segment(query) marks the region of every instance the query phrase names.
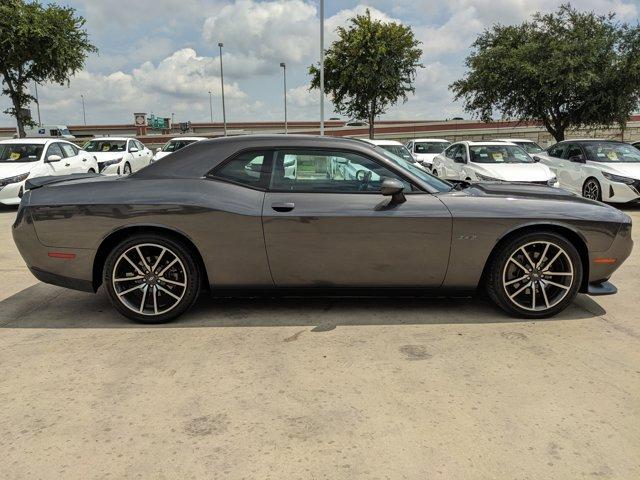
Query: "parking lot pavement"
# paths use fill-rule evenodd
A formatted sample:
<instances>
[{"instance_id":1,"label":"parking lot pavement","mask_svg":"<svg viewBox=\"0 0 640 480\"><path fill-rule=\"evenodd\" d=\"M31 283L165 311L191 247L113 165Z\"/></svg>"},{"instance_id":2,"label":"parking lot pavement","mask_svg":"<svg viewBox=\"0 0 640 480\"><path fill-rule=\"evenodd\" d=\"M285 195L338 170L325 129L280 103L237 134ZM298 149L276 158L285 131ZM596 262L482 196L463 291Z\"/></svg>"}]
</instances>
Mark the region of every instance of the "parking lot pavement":
<instances>
[{"instance_id":1,"label":"parking lot pavement","mask_svg":"<svg viewBox=\"0 0 640 480\"><path fill-rule=\"evenodd\" d=\"M8 233L15 211L0 211L2 278L0 293L0 466L1 478L127 478L334 479L377 478L438 479L640 478L640 334L639 281L640 248L613 278L621 292L616 296L591 299L581 295L574 305L556 318L537 322L512 320L481 300L378 299L324 300L201 300L193 311L172 325L136 326L113 312L105 296L69 291L35 282L22 264ZM640 210L633 210L635 243L640 243Z\"/></svg>"}]
</instances>

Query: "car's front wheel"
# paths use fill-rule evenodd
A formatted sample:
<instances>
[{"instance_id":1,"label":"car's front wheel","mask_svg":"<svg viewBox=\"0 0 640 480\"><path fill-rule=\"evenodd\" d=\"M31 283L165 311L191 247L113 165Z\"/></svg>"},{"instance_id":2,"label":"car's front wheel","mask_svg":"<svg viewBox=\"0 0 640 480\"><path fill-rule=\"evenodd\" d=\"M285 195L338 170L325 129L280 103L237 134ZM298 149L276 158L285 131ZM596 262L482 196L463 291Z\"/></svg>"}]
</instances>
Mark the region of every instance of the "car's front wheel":
<instances>
[{"instance_id":1,"label":"car's front wheel","mask_svg":"<svg viewBox=\"0 0 640 480\"><path fill-rule=\"evenodd\" d=\"M582 193L583 197L594 200L602 201L601 187L599 182L594 178L590 178L584 183Z\"/></svg>"},{"instance_id":2,"label":"car's front wheel","mask_svg":"<svg viewBox=\"0 0 640 480\"><path fill-rule=\"evenodd\" d=\"M149 234L139 234L124 240L113 249L108 256L105 264L103 280L111 301L117 310L126 317L142 323L161 323L169 321L179 316L192 306L198 295L200 287L200 276L198 267L187 247L180 242L161 235Z\"/></svg>"},{"instance_id":3,"label":"car's front wheel","mask_svg":"<svg viewBox=\"0 0 640 480\"><path fill-rule=\"evenodd\" d=\"M123 175L128 175L132 173L132 171L131 167L129 163L125 163L124 167L123 168Z\"/></svg>"},{"instance_id":4,"label":"car's front wheel","mask_svg":"<svg viewBox=\"0 0 640 480\"><path fill-rule=\"evenodd\" d=\"M506 312L514 316L528 318L545 318L556 314L565 309L573 300L577 294L582 280L583 270L579 254L574 246L566 238L550 232L525 234L511 240L500 249L494 257L487 278L487 290L491 299Z\"/></svg>"}]
</instances>

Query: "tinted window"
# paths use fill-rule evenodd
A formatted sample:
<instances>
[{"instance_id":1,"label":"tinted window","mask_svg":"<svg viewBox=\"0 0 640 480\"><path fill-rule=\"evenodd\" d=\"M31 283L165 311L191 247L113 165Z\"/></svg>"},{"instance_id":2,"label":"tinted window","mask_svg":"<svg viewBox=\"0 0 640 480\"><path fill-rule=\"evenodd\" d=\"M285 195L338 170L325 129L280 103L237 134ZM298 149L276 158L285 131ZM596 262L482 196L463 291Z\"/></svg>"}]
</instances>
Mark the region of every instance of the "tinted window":
<instances>
[{"instance_id":1,"label":"tinted window","mask_svg":"<svg viewBox=\"0 0 640 480\"><path fill-rule=\"evenodd\" d=\"M64 158L64 155L60 147L60 143L54 143L49 146L47 150L45 159L52 155L57 155L63 158Z\"/></svg>"},{"instance_id":2,"label":"tinted window","mask_svg":"<svg viewBox=\"0 0 640 480\"><path fill-rule=\"evenodd\" d=\"M34 144L16 143L14 144L0 144L0 163L19 162L31 162L39 160L45 144Z\"/></svg>"},{"instance_id":3,"label":"tinted window","mask_svg":"<svg viewBox=\"0 0 640 480\"><path fill-rule=\"evenodd\" d=\"M567 152L564 158L568 159L573 157L580 156L584 153L583 152L580 146L575 144L570 144L568 147Z\"/></svg>"},{"instance_id":4,"label":"tinted window","mask_svg":"<svg viewBox=\"0 0 640 480\"><path fill-rule=\"evenodd\" d=\"M583 144L588 159L594 161L611 163L620 162L635 163L640 162L640 150L627 144L615 142L591 142Z\"/></svg>"},{"instance_id":5,"label":"tinted window","mask_svg":"<svg viewBox=\"0 0 640 480\"><path fill-rule=\"evenodd\" d=\"M413 158L410 152L404 146L400 145L380 145L380 148L385 150L397 156L405 159L405 160L413 162Z\"/></svg>"},{"instance_id":6,"label":"tinted window","mask_svg":"<svg viewBox=\"0 0 640 480\"><path fill-rule=\"evenodd\" d=\"M415 142L415 153L424 154L438 154L443 152L450 144L447 142Z\"/></svg>"},{"instance_id":7,"label":"tinted window","mask_svg":"<svg viewBox=\"0 0 640 480\"><path fill-rule=\"evenodd\" d=\"M428 184L439 192L443 192L450 191L452 187L449 183L436 177L420 168L416 167L413 162L408 161L387 151L382 151L383 155L391 160L402 168L408 171Z\"/></svg>"},{"instance_id":8,"label":"tinted window","mask_svg":"<svg viewBox=\"0 0 640 480\"><path fill-rule=\"evenodd\" d=\"M567 146L567 144L557 144L549 148L548 152L549 156L557 158L562 158L564 152Z\"/></svg>"},{"instance_id":9,"label":"tinted window","mask_svg":"<svg viewBox=\"0 0 640 480\"><path fill-rule=\"evenodd\" d=\"M244 152L233 159L225 163L208 176L214 178L221 179L256 188L266 188L268 181L269 168L268 161L270 154L266 152L254 151L250 152Z\"/></svg>"},{"instance_id":10,"label":"tinted window","mask_svg":"<svg viewBox=\"0 0 640 480\"><path fill-rule=\"evenodd\" d=\"M457 144L453 145L446 149L444 153L446 157L453 159L457 153L461 146L462 145Z\"/></svg>"},{"instance_id":11,"label":"tinted window","mask_svg":"<svg viewBox=\"0 0 640 480\"><path fill-rule=\"evenodd\" d=\"M533 142L512 142L515 143L519 146L529 154L542 152L544 150L537 143Z\"/></svg>"},{"instance_id":12,"label":"tinted window","mask_svg":"<svg viewBox=\"0 0 640 480\"><path fill-rule=\"evenodd\" d=\"M278 152L274 164L271 185L271 189L279 191L319 192L341 193L379 192L382 181L386 178L397 179L405 184L405 191L411 191L411 184L385 167L371 159L355 153L347 152L335 152L304 150Z\"/></svg>"},{"instance_id":13,"label":"tinted window","mask_svg":"<svg viewBox=\"0 0 640 480\"><path fill-rule=\"evenodd\" d=\"M64 143L60 144L63 151L66 157L72 157L76 155L77 155L77 151L73 145L69 144Z\"/></svg>"},{"instance_id":14,"label":"tinted window","mask_svg":"<svg viewBox=\"0 0 640 480\"><path fill-rule=\"evenodd\" d=\"M90 152L121 152L125 151L126 145L126 141L120 140L93 140L86 143L83 147L84 150Z\"/></svg>"},{"instance_id":15,"label":"tinted window","mask_svg":"<svg viewBox=\"0 0 640 480\"><path fill-rule=\"evenodd\" d=\"M171 140L164 145L162 149L163 152L173 152L181 149L195 142L195 140Z\"/></svg>"},{"instance_id":16,"label":"tinted window","mask_svg":"<svg viewBox=\"0 0 640 480\"><path fill-rule=\"evenodd\" d=\"M503 145L470 145L471 161L475 163L532 163L533 159L519 146L505 144Z\"/></svg>"}]
</instances>

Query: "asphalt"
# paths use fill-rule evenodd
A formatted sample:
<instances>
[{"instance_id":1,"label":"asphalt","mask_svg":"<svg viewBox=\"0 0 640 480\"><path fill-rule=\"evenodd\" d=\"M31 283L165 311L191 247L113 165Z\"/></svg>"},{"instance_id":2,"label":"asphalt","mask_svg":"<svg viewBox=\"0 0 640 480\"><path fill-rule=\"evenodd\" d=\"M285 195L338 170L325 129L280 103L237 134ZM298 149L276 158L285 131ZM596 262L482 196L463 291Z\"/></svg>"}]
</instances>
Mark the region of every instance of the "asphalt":
<instances>
[{"instance_id":1,"label":"asphalt","mask_svg":"<svg viewBox=\"0 0 640 480\"><path fill-rule=\"evenodd\" d=\"M27 271L9 234L16 209L0 209L0 426L0 477L4 479L89 479L96 478L189 479L522 479L640 478L640 247L612 279L619 289L617 296L590 298L582 295L563 314L545 321L516 321L481 299L390 299L200 300L194 310L175 323L161 326L137 326L115 313L102 291L95 295L70 291L37 282ZM635 243L640 245L640 209L626 211L635 218Z\"/></svg>"}]
</instances>

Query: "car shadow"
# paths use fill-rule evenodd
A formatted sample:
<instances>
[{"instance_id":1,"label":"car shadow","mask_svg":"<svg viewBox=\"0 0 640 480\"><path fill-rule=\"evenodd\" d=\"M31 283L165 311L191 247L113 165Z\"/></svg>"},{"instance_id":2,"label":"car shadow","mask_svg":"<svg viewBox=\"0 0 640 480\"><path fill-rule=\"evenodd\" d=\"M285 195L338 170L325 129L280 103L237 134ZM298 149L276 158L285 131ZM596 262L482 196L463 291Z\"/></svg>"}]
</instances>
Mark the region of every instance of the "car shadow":
<instances>
[{"instance_id":1,"label":"car shadow","mask_svg":"<svg viewBox=\"0 0 640 480\"><path fill-rule=\"evenodd\" d=\"M481 324L527 322L531 320L513 318L506 315L487 300L480 298L432 298L395 296L391 297L327 298L214 298L203 295L191 310L172 323L153 326L138 324L123 317L114 310L103 290L94 295L38 283L0 302L0 328L174 328L197 327L273 327L292 326L313 327L312 331L327 331L341 326L390 325ZM555 317L535 321L558 321L590 319L607 313L601 306L588 296L580 295L572 305Z\"/></svg>"}]
</instances>

